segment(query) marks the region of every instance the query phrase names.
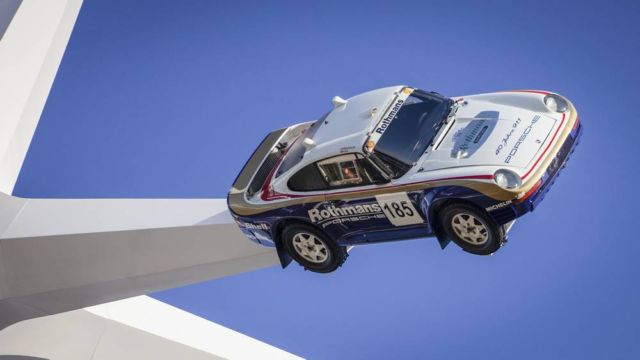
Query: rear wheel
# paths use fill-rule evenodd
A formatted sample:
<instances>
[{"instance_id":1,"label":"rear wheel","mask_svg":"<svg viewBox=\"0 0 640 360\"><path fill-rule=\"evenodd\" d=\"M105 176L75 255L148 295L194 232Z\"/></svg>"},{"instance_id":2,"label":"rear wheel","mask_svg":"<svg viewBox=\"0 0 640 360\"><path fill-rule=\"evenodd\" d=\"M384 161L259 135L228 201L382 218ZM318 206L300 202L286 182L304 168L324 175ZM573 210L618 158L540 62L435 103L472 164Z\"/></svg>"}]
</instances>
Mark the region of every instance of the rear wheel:
<instances>
[{"instance_id":1,"label":"rear wheel","mask_svg":"<svg viewBox=\"0 0 640 360\"><path fill-rule=\"evenodd\" d=\"M345 247L336 245L335 242L323 233L313 227L301 224L295 224L285 228L282 234L283 245L291 257L302 266L308 270L320 273L327 273L335 270L342 265L348 255Z\"/></svg>"},{"instance_id":2,"label":"rear wheel","mask_svg":"<svg viewBox=\"0 0 640 360\"><path fill-rule=\"evenodd\" d=\"M453 204L444 208L440 213L441 225L450 239L467 252L479 255L488 255L497 251L501 246L504 240L504 233L501 227L497 226L493 220L487 215L485 211L470 205L464 204Z\"/></svg>"}]
</instances>

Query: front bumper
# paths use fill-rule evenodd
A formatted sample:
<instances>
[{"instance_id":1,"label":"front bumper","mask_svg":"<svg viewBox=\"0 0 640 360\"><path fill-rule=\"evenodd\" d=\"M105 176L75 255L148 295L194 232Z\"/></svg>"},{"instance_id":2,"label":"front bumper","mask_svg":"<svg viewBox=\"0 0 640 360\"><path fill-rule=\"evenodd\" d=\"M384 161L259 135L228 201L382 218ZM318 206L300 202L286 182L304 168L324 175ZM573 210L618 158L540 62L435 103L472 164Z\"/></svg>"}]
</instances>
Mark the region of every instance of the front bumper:
<instances>
[{"instance_id":1,"label":"front bumper","mask_svg":"<svg viewBox=\"0 0 640 360\"><path fill-rule=\"evenodd\" d=\"M516 217L518 217L528 212L533 211L544 198L549 190L564 168L580 141L583 130L582 124L579 121L567 138L551 163L546 170L541 180L541 183L538 189L527 197L524 201L520 200L518 204L515 205Z\"/></svg>"},{"instance_id":2,"label":"front bumper","mask_svg":"<svg viewBox=\"0 0 640 360\"><path fill-rule=\"evenodd\" d=\"M567 163L571 155L579 143L583 131L582 124L578 121L576 126L574 127L555 157L544 173L536 190L529 194L523 199L513 201L510 206L506 206L490 213L493 219L500 225L506 224L525 214L534 210L543 199Z\"/></svg>"}]
</instances>

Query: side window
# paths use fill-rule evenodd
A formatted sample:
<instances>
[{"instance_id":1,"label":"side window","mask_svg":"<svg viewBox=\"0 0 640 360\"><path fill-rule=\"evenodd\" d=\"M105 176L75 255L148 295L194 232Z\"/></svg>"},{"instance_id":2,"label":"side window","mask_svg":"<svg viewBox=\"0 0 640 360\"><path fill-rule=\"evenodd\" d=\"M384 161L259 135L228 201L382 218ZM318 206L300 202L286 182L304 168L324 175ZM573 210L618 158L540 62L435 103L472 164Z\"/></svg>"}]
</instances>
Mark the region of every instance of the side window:
<instances>
[{"instance_id":1,"label":"side window","mask_svg":"<svg viewBox=\"0 0 640 360\"><path fill-rule=\"evenodd\" d=\"M298 191L314 191L323 190L327 188L327 184L324 178L320 173L315 163L306 166L300 170L290 178L288 182L288 186L291 190Z\"/></svg>"},{"instance_id":2,"label":"side window","mask_svg":"<svg viewBox=\"0 0 640 360\"><path fill-rule=\"evenodd\" d=\"M331 188L348 186L353 185L359 185L363 184L364 180L356 164L356 157L352 154L335 157L318 162L318 166Z\"/></svg>"},{"instance_id":3,"label":"side window","mask_svg":"<svg viewBox=\"0 0 640 360\"><path fill-rule=\"evenodd\" d=\"M354 186L361 186L382 183L387 181L369 161L360 155L352 154L345 154L316 162L308 165L301 169L289 179L288 186L291 190L298 191L314 191L335 189Z\"/></svg>"},{"instance_id":4,"label":"side window","mask_svg":"<svg viewBox=\"0 0 640 360\"><path fill-rule=\"evenodd\" d=\"M370 164L368 160L355 154L347 154L331 158L318 162L318 167L327 182L329 189L339 188L353 186L362 186L384 182L386 180L380 174L374 166Z\"/></svg>"},{"instance_id":5,"label":"side window","mask_svg":"<svg viewBox=\"0 0 640 360\"><path fill-rule=\"evenodd\" d=\"M377 184L385 183L389 182L389 181L372 162L370 159L366 159L361 156L358 156L358 161L361 165L364 173L366 174L367 178L371 180L372 183Z\"/></svg>"}]
</instances>

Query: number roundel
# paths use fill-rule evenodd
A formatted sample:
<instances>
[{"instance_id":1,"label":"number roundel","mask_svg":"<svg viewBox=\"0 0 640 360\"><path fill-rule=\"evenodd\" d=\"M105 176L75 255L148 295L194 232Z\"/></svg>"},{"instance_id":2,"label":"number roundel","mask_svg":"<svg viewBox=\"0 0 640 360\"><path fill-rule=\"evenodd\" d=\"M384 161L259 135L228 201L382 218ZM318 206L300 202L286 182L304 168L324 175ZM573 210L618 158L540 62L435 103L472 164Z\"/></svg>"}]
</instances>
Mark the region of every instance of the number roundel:
<instances>
[{"instance_id":1,"label":"number roundel","mask_svg":"<svg viewBox=\"0 0 640 360\"><path fill-rule=\"evenodd\" d=\"M394 193L390 194L378 195L376 198L386 216L394 226L401 226L424 223L424 221L413 205L406 193Z\"/></svg>"}]
</instances>

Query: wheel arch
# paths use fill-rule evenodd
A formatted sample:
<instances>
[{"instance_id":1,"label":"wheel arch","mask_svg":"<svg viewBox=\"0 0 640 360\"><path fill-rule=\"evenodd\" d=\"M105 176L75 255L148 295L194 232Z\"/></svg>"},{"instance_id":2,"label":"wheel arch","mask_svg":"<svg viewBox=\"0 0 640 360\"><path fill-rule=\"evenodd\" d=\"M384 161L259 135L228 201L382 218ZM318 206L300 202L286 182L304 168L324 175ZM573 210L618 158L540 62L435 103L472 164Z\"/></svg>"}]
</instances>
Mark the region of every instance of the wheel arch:
<instances>
[{"instance_id":1,"label":"wheel arch","mask_svg":"<svg viewBox=\"0 0 640 360\"><path fill-rule=\"evenodd\" d=\"M440 213L445 207L456 204L468 205L488 214L485 209L470 199L460 198L440 198L435 200L429 205L428 214L429 225L432 229L442 249L444 249L451 242L441 225L440 217Z\"/></svg>"},{"instance_id":2,"label":"wheel arch","mask_svg":"<svg viewBox=\"0 0 640 360\"><path fill-rule=\"evenodd\" d=\"M286 268L293 260L284 247L282 241L282 233L286 227L298 224L311 227L320 232L330 237L327 233L316 225L308 221L298 218L286 218L281 220L280 220L273 225L272 232L273 239L276 246L277 253L281 264L282 268Z\"/></svg>"}]
</instances>

